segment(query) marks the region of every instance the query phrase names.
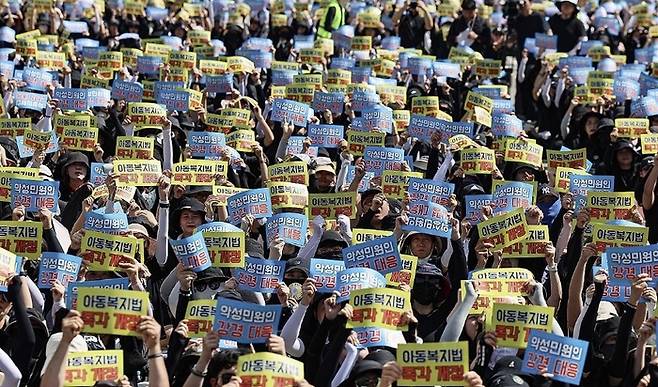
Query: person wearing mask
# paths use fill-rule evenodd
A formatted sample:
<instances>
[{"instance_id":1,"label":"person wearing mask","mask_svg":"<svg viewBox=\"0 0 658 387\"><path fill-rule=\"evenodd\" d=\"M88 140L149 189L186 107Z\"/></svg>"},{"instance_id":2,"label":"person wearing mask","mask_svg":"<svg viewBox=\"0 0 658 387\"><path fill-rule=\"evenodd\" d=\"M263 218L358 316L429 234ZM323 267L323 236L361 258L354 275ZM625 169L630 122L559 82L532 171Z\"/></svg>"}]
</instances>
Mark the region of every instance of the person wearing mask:
<instances>
[{"instance_id":1,"label":"person wearing mask","mask_svg":"<svg viewBox=\"0 0 658 387\"><path fill-rule=\"evenodd\" d=\"M566 0L556 2L556 5L561 12L552 16L548 21L552 34L557 36L557 52L565 52L573 55L577 52L578 45L586 36L586 30L584 24L577 18L578 10L578 4L576 0Z\"/></svg>"}]
</instances>

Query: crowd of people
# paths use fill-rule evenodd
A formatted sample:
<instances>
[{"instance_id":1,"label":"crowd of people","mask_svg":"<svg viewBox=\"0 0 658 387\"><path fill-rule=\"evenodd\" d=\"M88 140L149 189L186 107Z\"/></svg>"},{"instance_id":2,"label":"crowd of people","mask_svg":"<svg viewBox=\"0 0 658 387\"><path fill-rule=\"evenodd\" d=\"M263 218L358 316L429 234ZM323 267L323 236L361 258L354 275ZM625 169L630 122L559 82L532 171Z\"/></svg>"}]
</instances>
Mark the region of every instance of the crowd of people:
<instances>
[{"instance_id":1,"label":"crowd of people","mask_svg":"<svg viewBox=\"0 0 658 387\"><path fill-rule=\"evenodd\" d=\"M9 0L2 3L0 27L0 248L0 386L254 386L377 387L437 385L492 386L658 386L658 356L655 352L658 246L658 17L654 0L462 0L269 1L261 0L119 0L97 1Z\"/></svg>"}]
</instances>

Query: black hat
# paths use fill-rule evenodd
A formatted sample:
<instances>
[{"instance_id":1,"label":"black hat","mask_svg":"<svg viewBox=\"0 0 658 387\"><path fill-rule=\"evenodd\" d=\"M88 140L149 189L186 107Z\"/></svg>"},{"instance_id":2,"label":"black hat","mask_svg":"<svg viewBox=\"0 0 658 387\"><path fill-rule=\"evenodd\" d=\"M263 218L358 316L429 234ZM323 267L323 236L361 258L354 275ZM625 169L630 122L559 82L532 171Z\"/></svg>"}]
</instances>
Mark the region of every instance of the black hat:
<instances>
[{"instance_id":1,"label":"black hat","mask_svg":"<svg viewBox=\"0 0 658 387\"><path fill-rule=\"evenodd\" d=\"M309 276L309 270L310 262L307 260L299 258L294 258L287 261L285 271L286 273L293 270L299 270L303 272L306 276Z\"/></svg>"},{"instance_id":2,"label":"black hat","mask_svg":"<svg viewBox=\"0 0 658 387\"><path fill-rule=\"evenodd\" d=\"M317 248L325 246L329 244L341 244L344 249L350 245L341 235L338 231L332 230L325 230L319 243Z\"/></svg>"},{"instance_id":3,"label":"black hat","mask_svg":"<svg viewBox=\"0 0 658 387\"><path fill-rule=\"evenodd\" d=\"M240 301L243 301L242 295L236 290L232 289L225 289L217 293L217 298L222 298Z\"/></svg>"},{"instance_id":4,"label":"black hat","mask_svg":"<svg viewBox=\"0 0 658 387\"><path fill-rule=\"evenodd\" d=\"M464 0L461 4L461 8L464 10L475 10L477 6L475 1L473 0Z\"/></svg>"},{"instance_id":5,"label":"black hat","mask_svg":"<svg viewBox=\"0 0 658 387\"><path fill-rule=\"evenodd\" d=\"M203 216L205 216L206 210L204 204L194 198L186 197L181 200L180 205L175 212L175 216L180 216L180 213L184 210L190 210L190 211L203 213Z\"/></svg>"},{"instance_id":6,"label":"black hat","mask_svg":"<svg viewBox=\"0 0 658 387\"><path fill-rule=\"evenodd\" d=\"M480 185L475 183L472 183L467 185L462 189L463 196L468 195L484 194L486 193L484 188Z\"/></svg>"},{"instance_id":7,"label":"black hat","mask_svg":"<svg viewBox=\"0 0 658 387\"><path fill-rule=\"evenodd\" d=\"M65 169L71 165L77 163L81 163L85 165L88 169L90 167L89 162L89 160L87 156L80 152L72 152L70 153L69 153L64 162L63 169Z\"/></svg>"},{"instance_id":8,"label":"black hat","mask_svg":"<svg viewBox=\"0 0 658 387\"><path fill-rule=\"evenodd\" d=\"M600 118L598 126L598 129L599 131L604 129L609 128L611 129L615 127L614 122L612 119L605 117L604 118Z\"/></svg>"},{"instance_id":9,"label":"black hat","mask_svg":"<svg viewBox=\"0 0 658 387\"><path fill-rule=\"evenodd\" d=\"M361 193L361 202L364 202L368 197L378 195L376 194L383 193L383 192L381 189L377 188L371 188Z\"/></svg>"},{"instance_id":10,"label":"black hat","mask_svg":"<svg viewBox=\"0 0 658 387\"><path fill-rule=\"evenodd\" d=\"M615 154L625 149L628 149L632 151L634 155L638 155L637 151L630 141L626 139L620 139L614 144L613 151Z\"/></svg>"},{"instance_id":11,"label":"black hat","mask_svg":"<svg viewBox=\"0 0 658 387\"><path fill-rule=\"evenodd\" d=\"M1 136L0 139L0 144L5 150L6 156L17 164L20 159L20 156L18 147L15 141L9 137Z\"/></svg>"},{"instance_id":12,"label":"black hat","mask_svg":"<svg viewBox=\"0 0 658 387\"><path fill-rule=\"evenodd\" d=\"M227 279L227 277L220 268L211 267L197 273L196 282L203 281L207 281L215 279Z\"/></svg>"},{"instance_id":13,"label":"black hat","mask_svg":"<svg viewBox=\"0 0 658 387\"><path fill-rule=\"evenodd\" d=\"M641 160L640 165L640 169L643 169L650 166L654 166L654 156L646 156Z\"/></svg>"},{"instance_id":14,"label":"black hat","mask_svg":"<svg viewBox=\"0 0 658 387\"><path fill-rule=\"evenodd\" d=\"M523 361L518 356L504 356L497 360L493 370L493 375L489 380L488 386L504 387L511 386L529 386L528 382L523 378L529 378L530 376L521 370Z\"/></svg>"},{"instance_id":15,"label":"black hat","mask_svg":"<svg viewBox=\"0 0 658 387\"><path fill-rule=\"evenodd\" d=\"M191 186L186 189L185 194L186 195L192 195L196 194L205 193L212 194L213 189L212 186Z\"/></svg>"},{"instance_id":16,"label":"black hat","mask_svg":"<svg viewBox=\"0 0 658 387\"><path fill-rule=\"evenodd\" d=\"M416 271L416 275L435 277L443 276L443 274L439 268L435 265L430 263L423 263L419 264Z\"/></svg>"}]
</instances>

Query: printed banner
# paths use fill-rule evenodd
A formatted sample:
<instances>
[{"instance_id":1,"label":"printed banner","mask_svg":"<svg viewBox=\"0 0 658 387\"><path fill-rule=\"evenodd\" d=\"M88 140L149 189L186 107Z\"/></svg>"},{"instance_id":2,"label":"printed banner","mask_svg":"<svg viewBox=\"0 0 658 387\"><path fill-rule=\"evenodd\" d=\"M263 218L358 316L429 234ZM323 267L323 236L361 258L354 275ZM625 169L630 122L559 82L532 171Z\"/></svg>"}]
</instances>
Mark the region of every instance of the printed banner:
<instances>
[{"instance_id":1,"label":"printed banner","mask_svg":"<svg viewBox=\"0 0 658 387\"><path fill-rule=\"evenodd\" d=\"M480 222L484 220L482 213L483 206L491 206L492 199L492 195L488 194L482 194L480 195L465 195L465 219L469 221L472 225Z\"/></svg>"},{"instance_id":2,"label":"printed banner","mask_svg":"<svg viewBox=\"0 0 658 387\"><path fill-rule=\"evenodd\" d=\"M442 205L431 202L413 202L409 205L408 218L408 223L402 226L402 231L414 231L422 233L447 238L451 238L452 226L449 219L447 209Z\"/></svg>"},{"instance_id":3,"label":"printed banner","mask_svg":"<svg viewBox=\"0 0 658 387\"><path fill-rule=\"evenodd\" d=\"M62 132L61 145L65 146L70 150L88 151L92 153L98 141L98 128L77 128L65 127Z\"/></svg>"},{"instance_id":4,"label":"printed banner","mask_svg":"<svg viewBox=\"0 0 658 387\"><path fill-rule=\"evenodd\" d=\"M115 79L112 84L111 97L118 100L124 99L127 102L141 102L143 98L144 92L144 87L140 83L134 82L130 82L124 81L120 79Z\"/></svg>"},{"instance_id":5,"label":"printed banner","mask_svg":"<svg viewBox=\"0 0 658 387\"><path fill-rule=\"evenodd\" d=\"M312 146L315 146L327 148L338 148L343 140L343 125L309 125L308 130L308 136L311 141Z\"/></svg>"},{"instance_id":6,"label":"printed banner","mask_svg":"<svg viewBox=\"0 0 658 387\"><path fill-rule=\"evenodd\" d=\"M480 239L487 243L494 244L492 250L497 250L502 249L526 238L529 232L525 217L525 211L522 207L513 211L495 216L477 225Z\"/></svg>"},{"instance_id":7,"label":"printed banner","mask_svg":"<svg viewBox=\"0 0 658 387\"><path fill-rule=\"evenodd\" d=\"M587 153L586 147L574 150L567 150L561 151L546 149L548 168L555 171L558 167L562 167L574 169L580 169L585 170L587 158L586 159Z\"/></svg>"},{"instance_id":8,"label":"printed banner","mask_svg":"<svg viewBox=\"0 0 658 387\"><path fill-rule=\"evenodd\" d=\"M344 103L345 97L344 93L338 92L322 92L316 91L313 96L312 107L316 112L323 112L328 109L332 114L339 115L343 113ZM340 126L342 131L343 126Z\"/></svg>"},{"instance_id":9,"label":"printed banner","mask_svg":"<svg viewBox=\"0 0 658 387\"><path fill-rule=\"evenodd\" d=\"M402 149L394 148L367 147L366 146L363 159L365 163L365 168L366 172L373 172L377 175L381 175L384 170L392 170L397 171L402 170L402 166L405 162L404 156L404 152Z\"/></svg>"},{"instance_id":10,"label":"printed banner","mask_svg":"<svg viewBox=\"0 0 658 387\"><path fill-rule=\"evenodd\" d=\"M116 153L115 151L116 158L124 159L143 160L149 160L153 158L154 150L154 138L130 136L118 136L116 142Z\"/></svg>"},{"instance_id":11,"label":"printed banner","mask_svg":"<svg viewBox=\"0 0 658 387\"><path fill-rule=\"evenodd\" d=\"M42 208L46 208L50 210L55 214L59 213L59 182L49 181L35 181L12 178L10 182L11 189L10 194L12 209L20 205L24 206L26 211L31 212L37 212Z\"/></svg>"},{"instance_id":12,"label":"printed banner","mask_svg":"<svg viewBox=\"0 0 658 387\"><path fill-rule=\"evenodd\" d=\"M399 271L387 274L386 275L387 285L396 288L403 284L407 285L411 288L413 288L416 272L418 258L411 255L401 254L401 268Z\"/></svg>"},{"instance_id":13,"label":"printed banner","mask_svg":"<svg viewBox=\"0 0 658 387\"><path fill-rule=\"evenodd\" d=\"M603 176L581 175L573 174L570 176L569 187L569 192L574 193L575 205L575 209L578 211L586 205L586 198L589 191L593 191L612 192L614 189L614 176Z\"/></svg>"},{"instance_id":14,"label":"printed banner","mask_svg":"<svg viewBox=\"0 0 658 387\"><path fill-rule=\"evenodd\" d=\"M267 184L270 191L272 208L275 209L290 208L305 209L308 204L308 191L307 186L303 184L299 184L283 182L270 182Z\"/></svg>"},{"instance_id":15,"label":"printed banner","mask_svg":"<svg viewBox=\"0 0 658 387\"><path fill-rule=\"evenodd\" d=\"M138 248L138 240L134 238L93 231L85 231L81 244L80 255L85 261L90 271L116 271L121 270L118 265L122 262L127 262L134 258Z\"/></svg>"},{"instance_id":16,"label":"printed banner","mask_svg":"<svg viewBox=\"0 0 658 387\"><path fill-rule=\"evenodd\" d=\"M398 386L432 386L436 385L447 386L464 386L464 376L469 370L468 342L446 343L400 344L397 349L397 362L402 370L402 378L397 381Z\"/></svg>"},{"instance_id":17,"label":"printed banner","mask_svg":"<svg viewBox=\"0 0 658 387\"><path fill-rule=\"evenodd\" d=\"M363 267L373 269L382 274L386 274L399 271L401 267L401 262L396 240L392 235L388 237L379 238L366 242L357 245L353 245L343 249L343 259L347 268Z\"/></svg>"},{"instance_id":18,"label":"printed banner","mask_svg":"<svg viewBox=\"0 0 658 387\"><path fill-rule=\"evenodd\" d=\"M188 301L186 312L184 318L188 320L187 325L190 338L202 338L209 332L212 330L214 317L216 313L217 300L202 299L200 300L192 300Z\"/></svg>"},{"instance_id":19,"label":"printed banner","mask_svg":"<svg viewBox=\"0 0 658 387\"><path fill-rule=\"evenodd\" d=\"M22 258L9 251L0 248L0 292L8 292L8 282L9 278L16 274L21 272L22 264Z\"/></svg>"},{"instance_id":20,"label":"printed banner","mask_svg":"<svg viewBox=\"0 0 658 387\"><path fill-rule=\"evenodd\" d=\"M118 174L117 185L119 187L134 186L134 187L143 186L157 186L162 173L160 161L156 160L114 160L113 163L114 173Z\"/></svg>"},{"instance_id":21,"label":"printed banner","mask_svg":"<svg viewBox=\"0 0 658 387\"><path fill-rule=\"evenodd\" d=\"M614 225L598 223L592 223L592 241L596 246L597 252L601 253L605 252L607 248L612 247L642 246L646 244L648 239L648 228L643 226L631 227L624 225Z\"/></svg>"},{"instance_id":22,"label":"printed banner","mask_svg":"<svg viewBox=\"0 0 658 387\"><path fill-rule=\"evenodd\" d=\"M353 291L361 289L382 288L386 286L386 280L384 276L377 271L363 267L357 267L355 268L348 268L337 273L336 282L337 283L335 291L338 292L337 302L341 302L349 300L350 294Z\"/></svg>"},{"instance_id":23,"label":"printed banner","mask_svg":"<svg viewBox=\"0 0 658 387\"><path fill-rule=\"evenodd\" d=\"M487 320L487 331L493 331L497 339L497 345L509 348L520 348L522 349L527 347L530 330L536 329L548 332L552 331L554 308L532 305L520 305L512 304L496 303L493 305L492 318Z\"/></svg>"},{"instance_id":24,"label":"printed banner","mask_svg":"<svg viewBox=\"0 0 658 387\"><path fill-rule=\"evenodd\" d=\"M310 263L309 278L314 279L316 290L319 293L332 293L337 290L337 274L345 269L345 265L343 261L337 261L337 260L313 258Z\"/></svg>"},{"instance_id":25,"label":"printed banner","mask_svg":"<svg viewBox=\"0 0 658 387\"><path fill-rule=\"evenodd\" d=\"M626 138L635 139L640 138L641 135L649 133L649 120L646 118L615 118L615 128L617 129L619 138Z\"/></svg>"},{"instance_id":26,"label":"printed banner","mask_svg":"<svg viewBox=\"0 0 658 387\"><path fill-rule=\"evenodd\" d=\"M393 171L385 170L382 174L382 188L384 193L387 197L399 199L403 199L406 194L408 185L411 178L421 179L423 177L423 173L419 172Z\"/></svg>"},{"instance_id":27,"label":"printed banner","mask_svg":"<svg viewBox=\"0 0 658 387\"><path fill-rule=\"evenodd\" d=\"M546 250L546 245L550 242L548 226L544 225L528 225L528 237L503 249L503 258L544 258Z\"/></svg>"},{"instance_id":28,"label":"printed banner","mask_svg":"<svg viewBox=\"0 0 658 387\"><path fill-rule=\"evenodd\" d=\"M195 272L200 272L212 266L204 238L201 232L197 232L189 237L176 240L172 239L169 239L170 244L178 259L185 268L188 268Z\"/></svg>"},{"instance_id":29,"label":"printed banner","mask_svg":"<svg viewBox=\"0 0 658 387\"><path fill-rule=\"evenodd\" d=\"M258 258L246 257L244 268L236 268L233 275L236 279L240 289L265 293L274 293L279 284L283 283L283 279L285 271L286 261L277 261Z\"/></svg>"},{"instance_id":30,"label":"printed banner","mask_svg":"<svg viewBox=\"0 0 658 387\"><path fill-rule=\"evenodd\" d=\"M87 101L87 89L61 88L56 88L54 94L53 98L58 100L58 106L63 110L68 110L83 111L88 109Z\"/></svg>"},{"instance_id":31,"label":"printed banner","mask_svg":"<svg viewBox=\"0 0 658 387\"><path fill-rule=\"evenodd\" d=\"M252 189L230 196L227 200L228 211L229 219L231 224L239 224L246 214L250 214L257 219L268 217L272 215L272 208L269 188L261 188L259 189Z\"/></svg>"},{"instance_id":32,"label":"printed banner","mask_svg":"<svg viewBox=\"0 0 658 387\"><path fill-rule=\"evenodd\" d=\"M637 276L643 273L649 274L651 279L650 286L654 287L658 278L658 245L654 244L653 245L630 247L611 247L607 249L605 253L607 258L608 270L610 277L609 281L610 285L619 285L628 286L636 280Z\"/></svg>"},{"instance_id":33,"label":"printed banner","mask_svg":"<svg viewBox=\"0 0 658 387\"><path fill-rule=\"evenodd\" d=\"M206 186L213 185L217 178L221 177L226 178L228 165L226 161L202 160L189 159L181 163L174 164L173 166L171 183L175 185L188 186Z\"/></svg>"},{"instance_id":34,"label":"printed banner","mask_svg":"<svg viewBox=\"0 0 658 387\"><path fill-rule=\"evenodd\" d=\"M309 193L309 218L312 219L316 216L319 215L326 219L336 219L341 214L345 215L351 219L356 219L356 207L357 197L356 192L337 192L339 193L317 194Z\"/></svg>"},{"instance_id":35,"label":"printed banner","mask_svg":"<svg viewBox=\"0 0 658 387\"><path fill-rule=\"evenodd\" d=\"M226 146L226 141L224 133L210 132L201 132L191 131L188 135L188 148L191 152L193 157L199 157L207 159L219 158L222 153L223 148Z\"/></svg>"},{"instance_id":36,"label":"printed banner","mask_svg":"<svg viewBox=\"0 0 658 387\"><path fill-rule=\"evenodd\" d=\"M136 103L128 103L128 115L131 119L131 123L134 124L136 131L144 127L157 127L161 128L167 115L167 110L164 106L153 103Z\"/></svg>"},{"instance_id":37,"label":"printed banner","mask_svg":"<svg viewBox=\"0 0 658 387\"><path fill-rule=\"evenodd\" d=\"M280 163L268 166L268 174L272 182L284 182L308 185L309 183L308 166L305 161L296 161L292 162Z\"/></svg>"},{"instance_id":38,"label":"printed banner","mask_svg":"<svg viewBox=\"0 0 658 387\"><path fill-rule=\"evenodd\" d=\"M106 213L104 207L88 212L84 215L84 224L83 229L88 230L114 234L118 234L128 229L128 219L126 214L122 211L120 206L118 211L113 213Z\"/></svg>"},{"instance_id":39,"label":"printed banner","mask_svg":"<svg viewBox=\"0 0 658 387\"><path fill-rule=\"evenodd\" d=\"M76 308L80 313L84 324L82 331L88 333L142 337L136 330L142 316L148 316L149 300L149 293L141 291L78 287L78 300Z\"/></svg>"},{"instance_id":40,"label":"printed banner","mask_svg":"<svg viewBox=\"0 0 658 387\"><path fill-rule=\"evenodd\" d=\"M587 206L589 210L590 218L590 222L604 222L608 220L622 220L628 218L632 207L636 204L634 192L604 192L591 190L587 192Z\"/></svg>"},{"instance_id":41,"label":"printed banner","mask_svg":"<svg viewBox=\"0 0 658 387\"><path fill-rule=\"evenodd\" d=\"M263 306L251 303L220 298L217 303L215 316L213 324L213 329L218 332L221 339L232 340L244 344L252 344L265 343L271 334L277 334L280 319L282 311L281 305L269 305Z\"/></svg>"},{"instance_id":42,"label":"printed banner","mask_svg":"<svg viewBox=\"0 0 658 387\"><path fill-rule=\"evenodd\" d=\"M305 127L307 125L307 121L310 115L309 112L309 106L303 103L282 99L277 99L273 101L271 120L274 122L282 122L287 121L292 123L297 126Z\"/></svg>"},{"instance_id":43,"label":"printed banner","mask_svg":"<svg viewBox=\"0 0 658 387\"><path fill-rule=\"evenodd\" d=\"M493 188L493 191L491 205L494 215L514 210L516 208L522 208L526 209L532 205L533 205L534 189L533 185L527 183L510 181L512 182L505 182L497 187Z\"/></svg>"},{"instance_id":44,"label":"printed banner","mask_svg":"<svg viewBox=\"0 0 658 387\"><path fill-rule=\"evenodd\" d=\"M64 386L89 386L94 384L98 381L114 380L118 380L122 378L124 374L123 365L123 350L93 350L95 351L73 352L69 352L66 359L66 364L64 372Z\"/></svg>"},{"instance_id":45,"label":"printed banner","mask_svg":"<svg viewBox=\"0 0 658 387\"><path fill-rule=\"evenodd\" d=\"M82 261L81 257L61 253L51 252L43 252L39 266L39 276L37 284L40 289L50 290L54 282L57 281L67 288L69 284L76 281Z\"/></svg>"},{"instance_id":46,"label":"printed banner","mask_svg":"<svg viewBox=\"0 0 658 387\"><path fill-rule=\"evenodd\" d=\"M564 167L557 167L555 175L555 190L560 193L570 192L570 182L572 176L583 175L588 175L588 173L581 169L576 169Z\"/></svg>"},{"instance_id":47,"label":"printed banner","mask_svg":"<svg viewBox=\"0 0 658 387\"><path fill-rule=\"evenodd\" d=\"M244 267L245 249L245 233L240 229L227 223L219 222L214 222L205 224L197 228L197 231L202 233L210 258L212 267L228 267L232 268L239 267Z\"/></svg>"},{"instance_id":48,"label":"printed banner","mask_svg":"<svg viewBox=\"0 0 658 387\"><path fill-rule=\"evenodd\" d=\"M352 245L360 244L366 242L381 238L390 236L394 233L392 231L382 230L369 229L353 228L352 231Z\"/></svg>"},{"instance_id":49,"label":"printed banner","mask_svg":"<svg viewBox=\"0 0 658 387\"><path fill-rule=\"evenodd\" d=\"M493 150L482 147L477 148L465 149L460 152L461 157L460 166L465 174L491 174L495 166L495 154Z\"/></svg>"},{"instance_id":50,"label":"printed banner","mask_svg":"<svg viewBox=\"0 0 658 387\"><path fill-rule=\"evenodd\" d=\"M304 379L304 363L285 356L268 352L259 352L254 354L243 355L239 357L236 369L236 373L245 385L253 386L266 387L292 386Z\"/></svg>"},{"instance_id":51,"label":"printed banner","mask_svg":"<svg viewBox=\"0 0 658 387\"><path fill-rule=\"evenodd\" d=\"M1 248L25 258L35 260L41 256L42 245L43 225L40 221L0 221L0 248Z\"/></svg>"},{"instance_id":52,"label":"printed banner","mask_svg":"<svg viewBox=\"0 0 658 387\"><path fill-rule=\"evenodd\" d=\"M536 144L534 140L526 139L515 139L511 140L509 139L505 141L505 148L504 161L512 161L526 163L540 168L542 164L543 146Z\"/></svg>"},{"instance_id":53,"label":"printed banner","mask_svg":"<svg viewBox=\"0 0 658 387\"><path fill-rule=\"evenodd\" d=\"M541 375L544 373L549 373L553 375L551 379L559 382L563 382L568 384L579 385L580 383L587 355L587 351L589 343L585 341L544 332L539 330L531 330L523 360L522 371L532 374Z\"/></svg>"},{"instance_id":54,"label":"printed banner","mask_svg":"<svg viewBox=\"0 0 658 387\"><path fill-rule=\"evenodd\" d=\"M347 133L348 148L350 152L356 156L363 156L364 152L367 147L384 147L385 141L386 133L382 132L365 132L352 130L348 130Z\"/></svg>"},{"instance_id":55,"label":"printed banner","mask_svg":"<svg viewBox=\"0 0 658 387\"><path fill-rule=\"evenodd\" d=\"M641 142L641 150L643 155L653 155L658 154L658 133L653 133L651 134L643 134L640 136Z\"/></svg>"},{"instance_id":56,"label":"printed banner","mask_svg":"<svg viewBox=\"0 0 658 387\"><path fill-rule=\"evenodd\" d=\"M352 331L356 333L358 342L357 347L358 348L383 347L396 348L400 340L401 333L398 331L374 327L363 327L361 328L354 328Z\"/></svg>"},{"instance_id":57,"label":"printed banner","mask_svg":"<svg viewBox=\"0 0 658 387\"><path fill-rule=\"evenodd\" d=\"M285 243L299 247L303 247L306 243L306 237L308 226L308 219L305 214L287 213L281 213L273 216L268 219L266 225L266 238L269 246L273 243L275 239L282 239Z\"/></svg>"},{"instance_id":58,"label":"printed banner","mask_svg":"<svg viewBox=\"0 0 658 387\"><path fill-rule=\"evenodd\" d=\"M347 323L346 328L363 327L377 327L395 330L406 330L407 327L399 325L401 317L406 311L411 310L411 306L410 293L402 290L386 288L371 288L357 290L350 292L350 305L354 307L352 318Z\"/></svg>"}]
</instances>

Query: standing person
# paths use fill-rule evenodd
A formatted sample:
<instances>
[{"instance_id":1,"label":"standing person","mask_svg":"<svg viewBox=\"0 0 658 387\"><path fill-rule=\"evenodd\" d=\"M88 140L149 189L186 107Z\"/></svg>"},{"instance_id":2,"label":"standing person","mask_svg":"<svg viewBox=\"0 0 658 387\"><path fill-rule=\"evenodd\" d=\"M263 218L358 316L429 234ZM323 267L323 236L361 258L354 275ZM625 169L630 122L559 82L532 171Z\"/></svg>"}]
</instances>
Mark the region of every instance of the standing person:
<instances>
[{"instance_id":1,"label":"standing person","mask_svg":"<svg viewBox=\"0 0 658 387\"><path fill-rule=\"evenodd\" d=\"M431 16L425 5L422 1L407 1L404 7L398 8L392 18L393 24L397 29L397 32L400 38L400 46L406 48L410 48L423 49L424 37L426 32L432 30L433 25L433 21Z\"/></svg>"},{"instance_id":2,"label":"standing person","mask_svg":"<svg viewBox=\"0 0 658 387\"><path fill-rule=\"evenodd\" d=\"M481 53L491 45L491 34L489 28L486 24L485 19L478 17L478 14L475 0L464 0L461 5L461 13L458 19L452 24L448 34L447 41L449 46L470 46L473 50Z\"/></svg>"},{"instance_id":3,"label":"standing person","mask_svg":"<svg viewBox=\"0 0 658 387\"><path fill-rule=\"evenodd\" d=\"M517 49L522 51L525 46L525 39L534 37L536 33L544 33L546 29L545 23L543 17L537 13L532 11L532 2L529 0L522 0L519 4L519 13L510 21L509 26L510 32L513 31L516 33Z\"/></svg>"},{"instance_id":4,"label":"standing person","mask_svg":"<svg viewBox=\"0 0 658 387\"><path fill-rule=\"evenodd\" d=\"M566 0L555 2L561 13L553 15L548 22L553 35L557 35L557 52L566 52L570 54L575 54L578 47L578 43L586 37L586 30L584 25L577 17L578 11L577 4L577 0Z\"/></svg>"},{"instance_id":5,"label":"standing person","mask_svg":"<svg viewBox=\"0 0 658 387\"><path fill-rule=\"evenodd\" d=\"M317 37L328 39L331 39L332 32L336 30L344 24L345 24L345 0L330 0L326 8L326 10L317 26Z\"/></svg>"}]
</instances>

